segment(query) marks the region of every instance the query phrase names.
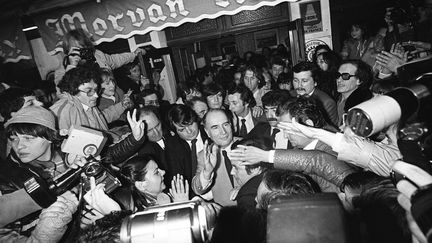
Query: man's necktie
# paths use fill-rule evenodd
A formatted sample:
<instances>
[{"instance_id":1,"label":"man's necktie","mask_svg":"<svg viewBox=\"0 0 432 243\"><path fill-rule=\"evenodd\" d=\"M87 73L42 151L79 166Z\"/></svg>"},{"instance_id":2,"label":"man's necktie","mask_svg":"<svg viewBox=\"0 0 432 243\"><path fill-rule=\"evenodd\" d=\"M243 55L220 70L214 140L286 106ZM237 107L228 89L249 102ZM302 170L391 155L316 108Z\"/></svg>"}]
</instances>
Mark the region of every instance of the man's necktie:
<instances>
[{"instance_id":1,"label":"man's necktie","mask_svg":"<svg viewBox=\"0 0 432 243\"><path fill-rule=\"evenodd\" d=\"M227 154L227 153L224 149L222 152L224 159L225 166L228 174L228 176L233 187L234 187L234 180L232 175L231 174L232 166L231 162L228 157Z\"/></svg>"},{"instance_id":2,"label":"man's necktie","mask_svg":"<svg viewBox=\"0 0 432 243\"><path fill-rule=\"evenodd\" d=\"M196 145L197 139L193 139L191 142L191 150L192 166L192 175L194 175L196 171L197 167L197 152Z\"/></svg>"},{"instance_id":3,"label":"man's necktie","mask_svg":"<svg viewBox=\"0 0 432 243\"><path fill-rule=\"evenodd\" d=\"M276 134L280 132L280 129L274 128L272 133L271 135L273 143L273 148L277 147L276 146Z\"/></svg>"},{"instance_id":4,"label":"man's necktie","mask_svg":"<svg viewBox=\"0 0 432 243\"><path fill-rule=\"evenodd\" d=\"M242 120L241 118L241 123L242 123L240 128L239 135L241 137L245 137L247 134L246 121L247 120L243 118Z\"/></svg>"}]
</instances>

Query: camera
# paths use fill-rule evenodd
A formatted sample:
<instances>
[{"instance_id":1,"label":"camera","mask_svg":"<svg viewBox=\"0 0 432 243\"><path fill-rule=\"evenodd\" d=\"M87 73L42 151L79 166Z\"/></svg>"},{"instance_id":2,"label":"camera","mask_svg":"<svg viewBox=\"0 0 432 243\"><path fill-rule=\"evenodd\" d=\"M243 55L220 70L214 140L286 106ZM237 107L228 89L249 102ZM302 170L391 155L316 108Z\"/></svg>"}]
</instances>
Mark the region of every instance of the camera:
<instances>
[{"instance_id":1,"label":"camera","mask_svg":"<svg viewBox=\"0 0 432 243\"><path fill-rule=\"evenodd\" d=\"M200 204L200 202L190 201L189 202L175 203L154 207L148 208L141 212L138 212L123 220L120 232L120 242L124 243L143 242L166 242L189 243L199 243L206 242L208 238L208 231L205 210Z\"/></svg>"}]
</instances>

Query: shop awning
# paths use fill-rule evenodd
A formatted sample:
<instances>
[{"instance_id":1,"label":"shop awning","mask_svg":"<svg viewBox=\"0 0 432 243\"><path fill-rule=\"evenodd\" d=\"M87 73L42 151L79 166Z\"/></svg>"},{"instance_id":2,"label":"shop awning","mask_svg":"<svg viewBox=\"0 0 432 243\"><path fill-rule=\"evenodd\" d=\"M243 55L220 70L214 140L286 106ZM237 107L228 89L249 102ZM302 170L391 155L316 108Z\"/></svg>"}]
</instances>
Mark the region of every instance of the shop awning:
<instances>
[{"instance_id":1,"label":"shop awning","mask_svg":"<svg viewBox=\"0 0 432 243\"><path fill-rule=\"evenodd\" d=\"M91 33L96 44L103 42L109 42L119 38L128 38L136 34L145 34L151 31L157 30L161 30L167 27L175 27L187 22L197 22L203 19L210 18L216 18L222 15L232 15L244 10L254 10L263 6L274 6L283 2L293 2L297 0L267 0L263 1L257 0L101 0L100 4L95 1L82 3L62 9L57 9L32 16L35 22L47 49L52 54L61 51L61 40L63 36L67 31L79 27L84 29Z\"/></svg>"}]
</instances>

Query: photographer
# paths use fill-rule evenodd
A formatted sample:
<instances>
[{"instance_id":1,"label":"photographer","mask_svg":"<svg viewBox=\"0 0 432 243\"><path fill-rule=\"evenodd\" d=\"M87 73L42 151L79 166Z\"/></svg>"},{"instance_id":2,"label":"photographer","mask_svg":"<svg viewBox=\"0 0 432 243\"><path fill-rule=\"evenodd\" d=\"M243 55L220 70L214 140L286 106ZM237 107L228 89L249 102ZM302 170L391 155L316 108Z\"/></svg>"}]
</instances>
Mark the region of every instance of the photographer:
<instances>
[{"instance_id":1,"label":"photographer","mask_svg":"<svg viewBox=\"0 0 432 243\"><path fill-rule=\"evenodd\" d=\"M104 53L101 51L96 49L90 36L82 29L76 29L70 31L63 36L63 51L65 55L63 63L55 72L55 83L58 84L64 75L66 71L81 65L86 65L90 67L94 67L107 68L111 70L118 68L128 63L133 61L138 54L145 54L144 50L139 48L134 51L134 53L125 53L109 55Z\"/></svg>"},{"instance_id":2,"label":"photographer","mask_svg":"<svg viewBox=\"0 0 432 243\"><path fill-rule=\"evenodd\" d=\"M48 190L48 183L71 167L75 168L82 165L86 162L84 158L80 157L76 157L74 161L67 161L66 157L59 149L61 138L55 126L55 117L51 112L41 107L31 106L19 110L5 125L7 135L11 142L12 150L6 161L0 164L0 177L2 193L8 194L19 190L25 188L32 198L25 197L21 198L28 201L18 201L19 205L17 207L28 213L27 208L20 206L27 205L32 205L31 198L41 207L45 208L52 204L56 200L57 196ZM33 221L37 219L38 213L33 213L21 219L13 224L9 224L9 228L19 228L26 229L21 231L25 234L34 226Z\"/></svg>"}]
</instances>

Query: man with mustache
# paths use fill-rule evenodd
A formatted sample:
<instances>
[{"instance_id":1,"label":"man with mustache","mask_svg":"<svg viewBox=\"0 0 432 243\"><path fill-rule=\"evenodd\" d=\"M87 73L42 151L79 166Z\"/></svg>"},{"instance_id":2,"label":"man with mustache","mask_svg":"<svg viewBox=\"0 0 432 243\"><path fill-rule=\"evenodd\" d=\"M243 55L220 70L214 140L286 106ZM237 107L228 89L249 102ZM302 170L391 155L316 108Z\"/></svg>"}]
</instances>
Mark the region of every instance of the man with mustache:
<instances>
[{"instance_id":1,"label":"man with mustache","mask_svg":"<svg viewBox=\"0 0 432 243\"><path fill-rule=\"evenodd\" d=\"M257 124L251 132L247 136L248 138L259 137L270 137L273 142L273 149L284 149L291 148L290 143L281 130L276 127L279 121L280 106L286 104L291 103L295 98L291 96L289 92L285 90L274 90L267 93L262 97L262 101L264 108L264 112L266 116L268 123L261 123Z\"/></svg>"},{"instance_id":2,"label":"man with mustache","mask_svg":"<svg viewBox=\"0 0 432 243\"><path fill-rule=\"evenodd\" d=\"M316 88L318 80L318 69L317 65L311 62L305 62L307 61L299 63L293 67L293 86L299 96L306 96L316 100L318 104L322 110L325 118L327 122L333 125L336 125L338 120L338 113L336 103L331 97L324 92Z\"/></svg>"}]
</instances>

